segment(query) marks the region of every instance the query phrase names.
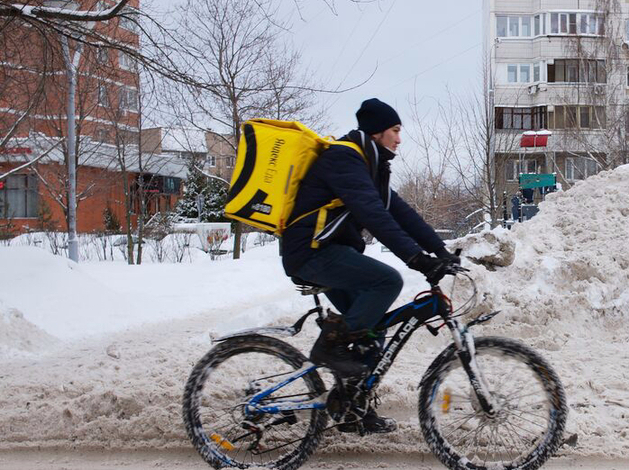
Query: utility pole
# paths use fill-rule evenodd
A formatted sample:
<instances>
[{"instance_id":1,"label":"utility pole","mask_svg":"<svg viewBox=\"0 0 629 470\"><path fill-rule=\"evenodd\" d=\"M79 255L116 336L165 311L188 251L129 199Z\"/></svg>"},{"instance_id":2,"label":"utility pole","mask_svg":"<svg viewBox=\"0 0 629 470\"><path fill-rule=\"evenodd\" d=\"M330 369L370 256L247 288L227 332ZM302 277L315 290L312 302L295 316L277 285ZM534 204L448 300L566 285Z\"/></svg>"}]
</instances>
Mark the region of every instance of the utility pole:
<instances>
[{"instance_id":1,"label":"utility pole","mask_svg":"<svg viewBox=\"0 0 629 470\"><path fill-rule=\"evenodd\" d=\"M68 179L67 200L68 220L68 248L69 258L75 262L79 262L78 249L77 227L76 212L76 157L75 153L76 141L76 118L75 107L76 85L76 76L72 59L70 55L70 50L67 36L62 35L61 40L64 60L66 67L66 72L68 88L67 111L67 133Z\"/></svg>"},{"instance_id":2,"label":"utility pole","mask_svg":"<svg viewBox=\"0 0 629 470\"><path fill-rule=\"evenodd\" d=\"M66 107L67 134L66 138L68 176L67 199L68 223L68 254L70 259L78 263L79 259L78 248L76 202L76 141L76 71L79 65L82 45L78 42L75 52L71 54L67 35L60 33L60 39L66 72L68 92ZM44 7L58 8L73 11L78 10L79 4L73 0L45 0ZM89 21L84 24L88 30L94 26L94 21Z\"/></svg>"}]
</instances>

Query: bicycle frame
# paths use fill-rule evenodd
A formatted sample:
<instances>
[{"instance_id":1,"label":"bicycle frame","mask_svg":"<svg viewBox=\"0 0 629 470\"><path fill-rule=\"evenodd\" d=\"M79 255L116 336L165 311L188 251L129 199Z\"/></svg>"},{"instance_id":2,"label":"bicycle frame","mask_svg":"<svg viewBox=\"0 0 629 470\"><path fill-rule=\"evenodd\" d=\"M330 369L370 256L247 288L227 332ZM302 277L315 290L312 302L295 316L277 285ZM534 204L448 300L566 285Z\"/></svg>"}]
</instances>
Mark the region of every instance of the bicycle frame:
<instances>
[{"instance_id":1,"label":"bicycle frame","mask_svg":"<svg viewBox=\"0 0 629 470\"><path fill-rule=\"evenodd\" d=\"M440 315L452 335L458 356L484 412L489 416L494 416L498 411L498 405L492 397L483 375L476 361L473 337L467 325L463 325L455 318L451 318L451 309L439 310L443 295L438 286L432 286L431 294L420 303L414 300L384 315L383 321L375 328L384 330L390 325L398 324L395 320L402 312L417 311L403 321L384 348L380 359L363 381L363 389L366 394L374 392L381 380L387 372L406 343L418 328L427 324L428 320ZM246 406L246 413L267 413L271 414L312 409L325 409L326 403L325 396L310 400L281 401L272 403L260 404L261 401L288 384L319 368L310 362L305 362L302 368L288 375L286 379L270 388L260 391L249 400ZM469 325L486 321L493 315L489 315L485 318L477 320ZM432 311L421 310L432 303ZM437 329L428 327L432 334L437 335ZM322 310L317 297L314 293L318 309Z\"/></svg>"}]
</instances>

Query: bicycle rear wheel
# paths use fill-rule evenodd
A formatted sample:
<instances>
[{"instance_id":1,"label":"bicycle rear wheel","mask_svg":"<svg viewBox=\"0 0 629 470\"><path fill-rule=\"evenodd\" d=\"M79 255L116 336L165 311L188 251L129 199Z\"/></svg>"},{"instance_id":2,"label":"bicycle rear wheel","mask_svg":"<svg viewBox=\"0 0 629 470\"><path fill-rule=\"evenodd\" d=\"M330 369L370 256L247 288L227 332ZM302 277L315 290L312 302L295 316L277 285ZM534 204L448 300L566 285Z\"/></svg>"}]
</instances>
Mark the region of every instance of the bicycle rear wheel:
<instances>
[{"instance_id":1,"label":"bicycle rear wheel","mask_svg":"<svg viewBox=\"0 0 629 470\"><path fill-rule=\"evenodd\" d=\"M537 353L520 342L504 338L492 337L482 337L475 340L477 363L485 378L493 397L500 409L496 416L490 417L484 413L456 354L455 347L451 345L438 356L422 378L419 402L419 418L423 434L430 448L444 465L453 470L536 470L552 456L561 443L567 412L565 393L558 377L549 364Z\"/></svg>"},{"instance_id":2,"label":"bicycle rear wheel","mask_svg":"<svg viewBox=\"0 0 629 470\"><path fill-rule=\"evenodd\" d=\"M183 417L188 434L194 446L207 463L216 468L230 467L247 468L253 466L265 466L285 470L296 469L314 452L327 422L327 415L324 411L311 409L267 414L246 412L245 405L252 396L285 380L287 376L302 366L306 359L298 350L286 343L274 338L262 336L243 336L229 339L219 344L211 350L197 363L186 384L183 401ZM317 372L314 371L278 389L262 402L300 401L313 399L325 392L325 387Z\"/></svg>"}]
</instances>

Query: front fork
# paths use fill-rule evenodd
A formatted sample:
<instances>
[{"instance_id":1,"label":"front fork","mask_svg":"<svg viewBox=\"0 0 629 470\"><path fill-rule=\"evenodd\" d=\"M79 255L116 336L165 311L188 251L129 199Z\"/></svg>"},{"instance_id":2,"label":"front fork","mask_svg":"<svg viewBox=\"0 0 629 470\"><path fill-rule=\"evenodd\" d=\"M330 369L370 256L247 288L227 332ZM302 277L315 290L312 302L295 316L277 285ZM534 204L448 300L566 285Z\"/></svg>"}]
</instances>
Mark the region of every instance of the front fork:
<instances>
[{"instance_id":1,"label":"front fork","mask_svg":"<svg viewBox=\"0 0 629 470\"><path fill-rule=\"evenodd\" d=\"M481 369L480 369L476 360L476 354L474 338L467 326L460 323L455 319L448 319L446 323L452 334L458 357L469 379L473 390L484 413L489 417L495 417L499 410L499 405L491 394L490 389Z\"/></svg>"}]
</instances>

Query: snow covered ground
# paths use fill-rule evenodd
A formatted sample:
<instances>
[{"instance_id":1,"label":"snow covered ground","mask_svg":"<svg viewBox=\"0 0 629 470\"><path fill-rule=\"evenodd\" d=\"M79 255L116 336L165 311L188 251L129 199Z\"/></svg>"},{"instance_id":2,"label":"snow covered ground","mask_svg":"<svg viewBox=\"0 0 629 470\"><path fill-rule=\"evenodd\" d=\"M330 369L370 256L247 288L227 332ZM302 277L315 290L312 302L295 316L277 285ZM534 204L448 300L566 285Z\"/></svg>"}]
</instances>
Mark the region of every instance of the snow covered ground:
<instances>
[{"instance_id":1,"label":"snow covered ground","mask_svg":"<svg viewBox=\"0 0 629 470\"><path fill-rule=\"evenodd\" d=\"M182 387L194 363L211 347L211 336L264 324L289 325L311 306L311 299L300 296L282 271L276 243L248 250L241 260L194 258L194 263L129 266L121 262L89 262L76 264L35 247L1 247L0 255L0 449L9 450L44 448L73 449L189 449L180 416ZM566 192L550 195L535 218L508 231L499 229L452 242L452 247L462 247L479 289L480 311L500 309L504 312L476 333L515 337L536 348L553 363L564 383L570 406L566 435L572 444L561 447L560 456L625 459L629 457L629 266L629 165L588 179ZM418 383L424 370L449 341L445 334L435 338L420 329L381 384L382 412L397 418L401 428L391 435L363 437L334 434L324 442L321 452L371 452L374 446L402 455L428 452L418 427L416 409ZM390 253L373 244L367 253L400 269L406 282L399 304L426 287L423 276L409 270ZM304 331L289 341L307 353L317 333L314 322L308 322ZM457 282L454 299L456 304L470 295L469 287ZM442 284L448 291L450 279Z\"/></svg>"}]
</instances>

